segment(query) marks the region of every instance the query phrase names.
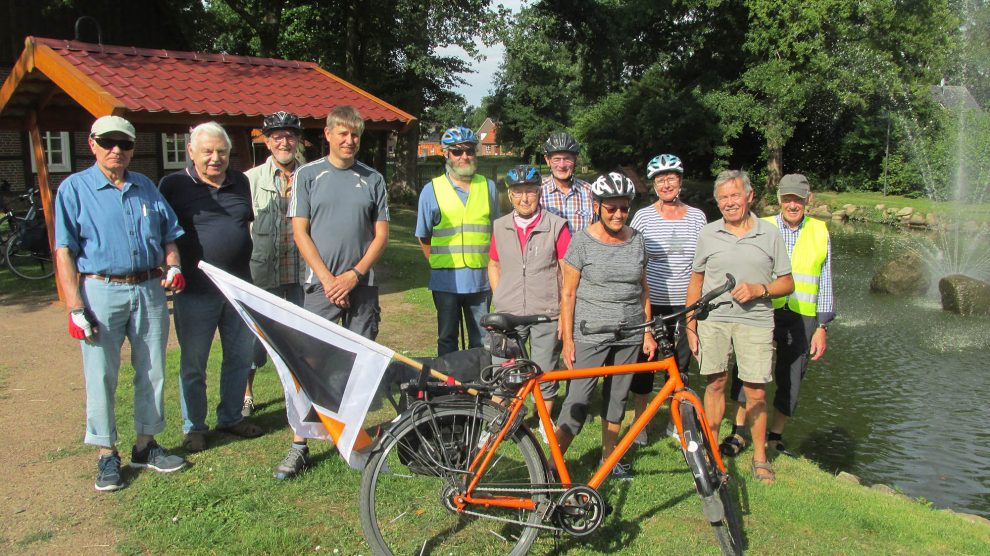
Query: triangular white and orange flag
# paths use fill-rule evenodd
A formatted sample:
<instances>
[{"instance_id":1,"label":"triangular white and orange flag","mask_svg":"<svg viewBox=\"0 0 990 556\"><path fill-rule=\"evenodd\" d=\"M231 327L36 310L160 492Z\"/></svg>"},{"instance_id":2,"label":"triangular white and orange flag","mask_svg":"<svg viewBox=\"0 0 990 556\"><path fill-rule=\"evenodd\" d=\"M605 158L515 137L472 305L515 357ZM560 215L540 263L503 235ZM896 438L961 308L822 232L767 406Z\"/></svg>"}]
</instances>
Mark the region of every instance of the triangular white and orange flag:
<instances>
[{"instance_id":1,"label":"triangular white and orange flag","mask_svg":"<svg viewBox=\"0 0 990 556\"><path fill-rule=\"evenodd\" d=\"M394 352L389 349L286 301L202 261L199 266L230 301L267 350L277 370L284 388L288 420L295 433L306 438L332 438L343 458L355 469L363 468L367 459L366 449L373 441L362 428L367 413Z\"/></svg>"}]
</instances>

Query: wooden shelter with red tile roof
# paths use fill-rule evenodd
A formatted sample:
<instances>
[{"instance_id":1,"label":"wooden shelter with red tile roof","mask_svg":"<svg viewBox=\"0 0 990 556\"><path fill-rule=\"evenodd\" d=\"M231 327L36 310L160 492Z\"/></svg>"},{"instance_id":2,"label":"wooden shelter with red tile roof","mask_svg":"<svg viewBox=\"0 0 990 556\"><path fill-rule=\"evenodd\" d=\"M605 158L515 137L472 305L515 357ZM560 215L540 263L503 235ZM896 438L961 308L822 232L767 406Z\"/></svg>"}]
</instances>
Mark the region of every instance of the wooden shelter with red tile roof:
<instances>
[{"instance_id":1,"label":"wooden shelter with red tile roof","mask_svg":"<svg viewBox=\"0 0 990 556\"><path fill-rule=\"evenodd\" d=\"M54 238L48 168L42 140L42 132L88 132L95 118L111 114L121 116L132 122L139 133L138 146L131 168L155 178L171 167L163 162L151 166L155 173L137 165L142 143L150 132L184 134L194 125L213 120L224 126L233 141L233 164L244 170L254 164L250 154L251 129L259 127L264 115L280 110L297 113L306 129L323 129L327 113L335 106L352 105L363 114L368 131L403 131L416 119L411 115L310 62L191 52L134 48L28 36L20 56L0 89L0 130L28 130L50 237ZM70 165L66 174L88 166L92 160L82 155L89 163ZM174 153L184 159L181 147Z\"/></svg>"}]
</instances>

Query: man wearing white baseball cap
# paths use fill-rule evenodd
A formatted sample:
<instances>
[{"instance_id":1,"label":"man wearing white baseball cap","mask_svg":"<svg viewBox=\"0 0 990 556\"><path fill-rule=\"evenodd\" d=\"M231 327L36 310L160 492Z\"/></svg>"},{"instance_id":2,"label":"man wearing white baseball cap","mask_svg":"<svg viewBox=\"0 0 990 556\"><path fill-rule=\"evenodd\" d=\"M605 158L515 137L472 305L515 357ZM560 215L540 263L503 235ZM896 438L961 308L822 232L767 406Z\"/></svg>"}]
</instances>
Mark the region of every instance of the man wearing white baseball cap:
<instances>
[{"instance_id":1,"label":"man wearing white baseball cap","mask_svg":"<svg viewBox=\"0 0 990 556\"><path fill-rule=\"evenodd\" d=\"M115 397L123 340L129 340L134 376L134 422L136 438L129 466L147 467L159 472L173 472L186 466L183 458L170 454L155 442L154 435L164 431L163 389L166 345L169 331L169 318L164 290L181 291L185 284L175 240L184 233L176 217L152 181L144 175L127 170L134 151L136 135L133 124L118 116L103 116L93 124L88 144L96 159L94 166L69 176L58 188L55 204L55 238L57 274L69 312L68 327L70 335L81 342L87 402L85 443L98 446L99 456L95 489L109 492L124 487L116 445Z\"/></svg>"}]
</instances>

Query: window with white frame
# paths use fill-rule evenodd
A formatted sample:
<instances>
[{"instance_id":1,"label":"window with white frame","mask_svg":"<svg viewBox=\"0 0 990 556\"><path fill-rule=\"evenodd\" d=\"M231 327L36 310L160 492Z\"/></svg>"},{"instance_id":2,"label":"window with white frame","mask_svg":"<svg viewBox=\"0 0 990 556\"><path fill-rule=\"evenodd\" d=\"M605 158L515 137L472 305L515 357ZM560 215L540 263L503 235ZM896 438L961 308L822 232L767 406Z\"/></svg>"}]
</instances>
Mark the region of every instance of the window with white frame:
<instances>
[{"instance_id":1,"label":"window with white frame","mask_svg":"<svg viewBox=\"0 0 990 556\"><path fill-rule=\"evenodd\" d=\"M42 142L42 147L45 154L48 171L52 173L61 172L71 172L72 170L69 147L69 132L53 132L49 131L41 134ZM30 132L28 136L30 152L31 169L33 173L37 173L37 169L33 151L33 142Z\"/></svg>"},{"instance_id":2,"label":"window with white frame","mask_svg":"<svg viewBox=\"0 0 990 556\"><path fill-rule=\"evenodd\" d=\"M184 134L174 133L170 134L162 133L162 138L163 160L165 169L181 169L186 167L189 161L186 147L189 140L189 133Z\"/></svg>"}]
</instances>

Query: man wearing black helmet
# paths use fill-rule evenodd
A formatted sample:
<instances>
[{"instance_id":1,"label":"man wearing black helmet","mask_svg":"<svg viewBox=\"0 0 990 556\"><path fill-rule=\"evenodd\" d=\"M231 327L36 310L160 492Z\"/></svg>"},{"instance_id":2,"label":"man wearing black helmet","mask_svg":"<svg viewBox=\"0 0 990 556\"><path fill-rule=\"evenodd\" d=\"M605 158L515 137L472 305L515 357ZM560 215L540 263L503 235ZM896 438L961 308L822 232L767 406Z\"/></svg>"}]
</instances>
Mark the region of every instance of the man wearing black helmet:
<instances>
[{"instance_id":1,"label":"man wearing black helmet","mask_svg":"<svg viewBox=\"0 0 990 556\"><path fill-rule=\"evenodd\" d=\"M305 266L298 253L293 237L291 220L286 217L295 171L299 164L297 156L302 130L301 122L295 114L279 111L264 118L262 130L266 146L271 154L264 163L245 172L249 180L255 219L251 228L253 247L250 270L254 284L297 305L302 305L304 295L301 283ZM253 384L255 373L266 362L266 351L260 341L256 341L251 369L244 397L242 416L250 416L254 409Z\"/></svg>"},{"instance_id":2,"label":"man wearing black helmet","mask_svg":"<svg viewBox=\"0 0 990 556\"><path fill-rule=\"evenodd\" d=\"M572 234L582 230L597 220L592 207L592 196L590 184L574 176L575 169L580 146L573 136L565 132L557 132L550 135L544 144L543 149L546 163L550 168L551 175L546 177L542 183L541 205L548 211L567 220Z\"/></svg>"}]
</instances>

